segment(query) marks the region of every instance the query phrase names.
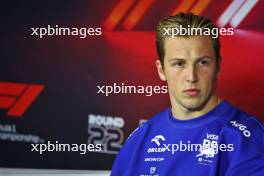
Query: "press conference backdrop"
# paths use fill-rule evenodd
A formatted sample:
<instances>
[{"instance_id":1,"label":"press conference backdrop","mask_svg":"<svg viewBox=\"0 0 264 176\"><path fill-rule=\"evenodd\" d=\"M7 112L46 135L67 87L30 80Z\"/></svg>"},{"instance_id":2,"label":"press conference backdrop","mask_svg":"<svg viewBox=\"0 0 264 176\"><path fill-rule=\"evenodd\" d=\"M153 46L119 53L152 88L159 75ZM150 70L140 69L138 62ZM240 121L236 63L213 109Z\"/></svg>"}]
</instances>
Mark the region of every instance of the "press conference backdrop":
<instances>
[{"instance_id":1,"label":"press conference backdrop","mask_svg":"<svg viewBox=\"0 0 264 176\"><path fill-rule=\"evenodd\" d=\"M146 0L109 0L87 1L83 0L61 1L6 1L1 3L1 12L0 96L0 167L13 168L100 170L110 170L114 159L127 137L139 124L170 105L168 94L164 92L165 83L159 80L155 66L157 56L155 48L155 29L159 21L166 16L175 14L179 12L191 12L209 17L220 27L234 27L234 35L226 36L221 36L222 48L222 63L217 90L221 97L228 100L250 114L257 116L260 120L264 120L263 100L264 94L263 59L264 23L263 19L264 1L250 0L227 0L221 1L203 0L191 1L169 0L164 1ZM76 147L70 151L47 151L39 152L40 144L68 144ZM139 92L133 93L106 93L112 91L120 92L127 86L135 86ZM82 144L92 144L90 151L79 150ZM69 28L72 33L63 35L58 32L62 28ZM102 150L98 151L95 146L101 144Z\"/></svg>"}]
</instances>

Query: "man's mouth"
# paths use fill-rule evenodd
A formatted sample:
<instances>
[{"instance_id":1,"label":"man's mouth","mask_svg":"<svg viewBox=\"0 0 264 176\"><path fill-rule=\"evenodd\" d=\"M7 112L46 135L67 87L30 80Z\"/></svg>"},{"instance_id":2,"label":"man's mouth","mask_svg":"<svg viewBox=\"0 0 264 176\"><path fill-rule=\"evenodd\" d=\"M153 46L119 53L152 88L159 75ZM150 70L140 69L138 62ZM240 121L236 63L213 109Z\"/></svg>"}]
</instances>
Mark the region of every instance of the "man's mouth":
<instances>
[{"instance_id":1,"label":"man's mouth","mask_svg":"<svg viewBox=\"0 0 264 176\"><path fill-rule=\"evenodd\" d=\"M193 96L191 97L197 96L200 92L200 90L198 89L188 89L184 90L184 93L189 96Z\"/></svg>"}]
</instances>

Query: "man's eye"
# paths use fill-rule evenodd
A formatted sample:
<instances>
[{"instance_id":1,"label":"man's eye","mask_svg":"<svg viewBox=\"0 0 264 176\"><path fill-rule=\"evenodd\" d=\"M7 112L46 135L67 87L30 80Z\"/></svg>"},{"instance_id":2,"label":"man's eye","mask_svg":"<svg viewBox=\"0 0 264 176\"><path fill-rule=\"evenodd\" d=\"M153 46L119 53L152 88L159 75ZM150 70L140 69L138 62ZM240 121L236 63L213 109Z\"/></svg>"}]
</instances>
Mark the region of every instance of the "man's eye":
<instances>
[{"instance_id":1,"label":"man's eye","mask_svg":"<svg viewBox=\"0 0 264 176\"><path fill-rule=\"evenodd\" d=\"M201 60L200 62L199 60L199 65L204 66L205 66L209 64L209 61L207 60Z\"/></svg>"},{"instance_id":2,"label":"man's eye","mask_svg":"<svg viewBox=\"0 0 264 176\"><path fill-rule=\"evenodd\" d=\"M183 67L184 66L184 62L176 62L172 63L172 66Z\"/></svg>"}]
</instances>

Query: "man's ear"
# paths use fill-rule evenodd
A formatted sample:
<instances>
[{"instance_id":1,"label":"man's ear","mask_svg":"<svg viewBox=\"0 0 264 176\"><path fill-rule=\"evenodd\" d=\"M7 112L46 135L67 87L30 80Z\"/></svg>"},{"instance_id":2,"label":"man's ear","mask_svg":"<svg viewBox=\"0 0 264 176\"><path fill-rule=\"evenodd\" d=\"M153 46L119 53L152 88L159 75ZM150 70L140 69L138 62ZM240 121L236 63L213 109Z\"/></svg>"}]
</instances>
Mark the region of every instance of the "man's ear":
<instances>
[{"instance_id":1,"label":"man's ear","mask_svg":"<svg viewBox=\"0 0 264 176\"><path fill-rule=\"evenodd\" d=\"M156 65L158 73L159 76L162 81L166 81L166 75L165 74L161 63L160 60L156 60Z\"/></svg>"}]
</instances>

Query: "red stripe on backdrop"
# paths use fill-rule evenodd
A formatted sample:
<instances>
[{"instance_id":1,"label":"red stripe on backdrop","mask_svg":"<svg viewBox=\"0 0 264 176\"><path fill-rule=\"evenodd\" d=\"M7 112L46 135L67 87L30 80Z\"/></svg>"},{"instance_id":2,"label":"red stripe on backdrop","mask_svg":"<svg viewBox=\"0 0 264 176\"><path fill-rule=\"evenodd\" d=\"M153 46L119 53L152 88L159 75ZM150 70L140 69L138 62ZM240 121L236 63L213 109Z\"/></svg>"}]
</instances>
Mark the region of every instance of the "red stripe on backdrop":
<instances>
[{"instance_id":1,"label":"red stripe on backdrop","mask_svg":"<svg viewBox=\"0 0 264 176\"><path fill-rule=\"evenodd\" d=\"M23 92L27 85L25 84L17 83L1 82L0 83L0 95L4 95L17 96L21 94Z\"/></svg>"},{"instance_id":2,"label":"red stripe on backdrop","mask_svg":"<svg viewBox=\"0 0 264 176\"><path fill-rule=\"evenodd\" d=\"M12 106L13 102L14 103L16 99L15 97L0 97L0 108L10 108L8 107Z\"/></svg>"},{"instance_id":3,"label":"red stripe on backdrop","mask_svg":"<svg viewBox=\"0 0 264 176\"><path fill-rule=\"evenodd\" d=\"M104 27L108 30L113 30L118 24L118 23L123 17L129 8L131 7L135 0L121 0L115 7L104 23Z\"/></svg>"},{"instance_id":4,"label":"red stripe on backdrop","mask_svg":"<svg viewBox=\"0 0 264 176\"><path fill-rule=\"evenodd\" d=\"M130 30L134 28L134 27L138 22L140 19L144 14L149 7L153 4L154 0L142 0L137 4L136 5L132 11L124 22L123 25L126 30Z\"/></svg>"}]
</instances>

